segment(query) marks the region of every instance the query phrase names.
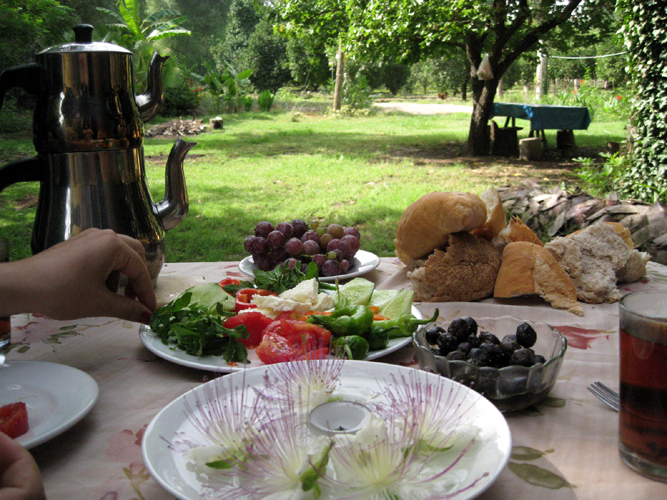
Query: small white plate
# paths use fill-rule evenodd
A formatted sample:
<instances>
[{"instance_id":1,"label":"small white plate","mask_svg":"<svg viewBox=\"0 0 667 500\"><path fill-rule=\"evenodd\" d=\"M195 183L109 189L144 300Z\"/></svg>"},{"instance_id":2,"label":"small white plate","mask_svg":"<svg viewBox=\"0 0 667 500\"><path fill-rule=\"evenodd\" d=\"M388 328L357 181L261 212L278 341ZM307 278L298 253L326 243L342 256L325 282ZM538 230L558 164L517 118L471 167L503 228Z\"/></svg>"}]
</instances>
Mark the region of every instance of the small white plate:
<instances>
[{"instance_id":1,"label":"small white plate","mask_svg":"<svg viewBox=\"0 0 667 500\"><path fill-rule=\"evenodd\" d=\"M451 389L453 397L451 405L465 408L465 422L478 425L481 433L475 444L447 474L458 481L459 492L449 497L453 500L467 500L478 496L494 482L508 462L511 449L511 436L507 422L500 412L487 400L475 392L439 375L420 371L429 383L442 388L446 395ZM191 404L195 397L205 400L207 394L216 393L211 386L217 379L201 385L178 398L161 410L146 429L142 442L142 452L147 469L157 482L171 494L182 500L194 500L204 496L201 483L195 473L188 470L185 456L169 444L175 441L200 441L201 434L188 417L188 411L198 417L201 407ZM397 381L406 380L415 369L380 363L368 363L361 361L345 361L339 379L337 391L370 391L382 399L382 388ZM264 377L269 367L259 367L225 377L225 387L233 387L241 391L243 386L263 389L265 381Z\"/></svg>"},{"instance_id":2,"label":"small white plate","mask_svg":"<svg viewBox=\"0 0 667 500\"><path fill-rule=\"evenodd\" d=\"M380 262L380 258L376 255L370 252L358 250L354 258L348 273L335 276L317 278L321 281L326 282L335 282L336 279L345 280L363 275L373 270L379 266ZM239 270L248 277L254 278L253 270L258 269L253 260L252 255L243 259L239 264Z\"/></svg>"},{"instance_id":3,"label":"small white plate","mask_svg":"<svg viewBox=\"0 0 667 500\"><path fill-rule=\"evenodd\" d=\"M220 356L196 356L188 354L170 345L163 344L160 338L147 325L142 325L139 331L142 342L152 353L164 359L183 366L209 371L225 373L229 373L253 367L264 366L263 362L257 356L254 349L248 349L248 356L249 364L239 363L230 365ZM369 351L364 361L374 360L398 350L411 342L412 336L390 339L387 347L381 350ZM416 317L422 320L423 316L414 305L411 313Z\"/></svg>"},{"instance_id":4,"label":"small white plate","mask_svg":"<svg viewBox=\"0 0 667 500\"><path fill-rule=\"evenodd\" d=\"M69 366L47 362L29 361L8 361L0 370L0 406L17 402L25 402L28 411L29 429L27 433L19 437L15 440L26 448L35 447L66 431L80 421L95 405L98 395L98 385L92 377L78 369Z\"/></svg>"}]
</instances>

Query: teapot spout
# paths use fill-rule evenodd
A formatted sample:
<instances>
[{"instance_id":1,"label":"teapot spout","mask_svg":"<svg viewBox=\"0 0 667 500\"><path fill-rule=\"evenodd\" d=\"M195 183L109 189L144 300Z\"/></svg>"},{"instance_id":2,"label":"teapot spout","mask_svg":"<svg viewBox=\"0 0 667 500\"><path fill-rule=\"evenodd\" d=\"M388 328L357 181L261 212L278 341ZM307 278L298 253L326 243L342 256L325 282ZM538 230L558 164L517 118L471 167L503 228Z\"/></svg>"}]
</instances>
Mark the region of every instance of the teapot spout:
<instances>
[{"instance_id":1,"label":"teapot spout","mask_svg":"<svg viewBox=\"0 0 667 500\"><path fill-rule=\"evenodd\" d=\"M162 75L162 68L164 63L170 56L161 56L156 52L154 52L149 65L148 74L148 84L145 94L135 95L135 101L138 107L142 121L147 122L156 116L164 102L164 87Z\"/></svg>"},{"instance_id":2,"label":"teapot spout","mask_svg":"<svg viewBox=\"0 0 667 500\"><path fill-rule=\"evenodd\" d=\"M157 217L162 223L165 230L169 230L179 224L185 217L188 211L189 204L187 190L183 168L183 161L188 151L197 144L193 142L187 142L179 138L172 148L168 158L165 177L165 194L163 200L156 204L155 208Z\"/></svg>"}]
</instances>

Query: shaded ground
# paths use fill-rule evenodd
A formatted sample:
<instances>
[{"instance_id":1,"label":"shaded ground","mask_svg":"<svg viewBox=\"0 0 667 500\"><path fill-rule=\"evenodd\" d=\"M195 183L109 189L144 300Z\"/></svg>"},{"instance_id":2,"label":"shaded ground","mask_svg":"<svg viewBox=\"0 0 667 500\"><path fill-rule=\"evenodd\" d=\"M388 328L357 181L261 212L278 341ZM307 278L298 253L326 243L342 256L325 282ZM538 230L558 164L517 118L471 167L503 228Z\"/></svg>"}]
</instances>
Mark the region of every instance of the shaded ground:
<instances>
[{"instance_id":1,"label":"shaded ground","mask_svg":"<svg viewBox=\"0 0 667 500\"><path fill-rule=\"evenodd\" d=\"M477 175L489 177L496 185L514 184L518 178L532 177L547 182L573 181L571 172L581 165L577 162L573 161L571 157L597 157L600 151L589 148L579 147L570 156L565 156L556 148L552 145L545 150L540 161L525 161L518 158L513 158L494 156L478 157L468 156L464 144L457 142L452 142L429 150L421 149L396 151L392 156L398 158L412 158L416 165L433 166L457 163L464 163L474 170ZM386 102L375 102L375 106L389 112L395 111L419 115L461 113L471 113L472 106L438 103ZM500 173L498 167L502 167Z\"/></svg>"}]
</instances>

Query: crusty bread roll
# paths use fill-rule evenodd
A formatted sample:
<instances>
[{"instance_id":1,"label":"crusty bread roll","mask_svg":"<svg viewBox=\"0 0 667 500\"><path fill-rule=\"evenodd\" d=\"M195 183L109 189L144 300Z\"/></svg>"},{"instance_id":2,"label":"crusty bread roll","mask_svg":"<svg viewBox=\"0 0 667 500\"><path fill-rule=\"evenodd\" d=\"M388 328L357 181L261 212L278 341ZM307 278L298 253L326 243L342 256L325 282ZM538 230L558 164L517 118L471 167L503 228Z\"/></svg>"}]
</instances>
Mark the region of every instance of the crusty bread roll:
<instances>
[{"instance_id":1,"label":"crusty bread roll","mask_svg":"<svg viewBox=\"0 0 667 500\"><path fill-rule=\"evenodd\" d=\"M509 225L505 228L501 230L492 242L498 249L502 251L506 245L512 242L525 241L533 243L539 246L543 246L543 244L539 238L519 217L515 216L510 221Z\"/></svg>"},{"instance_id":2,"label":"crusty bread roll","mask_svg":"<svg viewBox=\"0 0 667 500\"><path fill-rule=\"evenodd\" d=\"M507 244L502 254L502 263L494 286L494 298L511 298L529 295L538 295L551 304L554 308L567 310L578 315L583 315L583 307L578 303L575 285L567 274L550 253L543 247L530 242L519 241Z\"/></svg>"},{"instance_id":3,"label":"crusty bread roll","mask_svg":"<svg viewBox=\"0 0 667 500\"><path fill-rule=\"evenodd\" d=\"M617 281L617 274L626 264L630 255L630 249L623 237L619 236L615 227L609 224L600 222L587 227L583 230L564 237L557 237L544 246L556 259L574 282L579 300L589 303L617 302L622 296L616 285Z\"/></svg>"},{"instance_id":4,"label":"crusty bread roll","mask_svg":"<svg viewBox=\"0 0 667 500\"><path fill-rule=\"evenodd\" d=\"M484 238L490 241L494 239L507 225L504 210L500 196L495 188L492 187L481 193L480 198L485 202L487 209L487 217L485 222L479 227L471 232L476 236Z\"/></svg>"},{"instance_id":5,"label":"crusty bread roll","mask_svg":"<svg viewBox=\"0 0 667 500\"><path fill-rule=\"evenodd\" d=\"M401 261L407 265L413 260L424 258L435 249L439 248L447 242L450 234L462 231L470 231L479 227L486 221L487 215L486 205L480 197L474 194L459 192L432 192L422 197L413 203L405 210L398 223L395 240L396 254Z\"/></svg>"},{"instance_id":6,"label":"crusty bread roll","mask_svg":"<svg viewBox=\"0 0 667 500\"><path fill-rule=\"evenodd\" d=\"M476 237L466 232L451 233L448 237L449 244L444 251L436 249L434 253L428 257L424 266L406 274L412 283L415 301L435 302L471 301L483 299L492 295L497 274L501 264L501 253L487 240Z\"/></svg>"}]
</instances>

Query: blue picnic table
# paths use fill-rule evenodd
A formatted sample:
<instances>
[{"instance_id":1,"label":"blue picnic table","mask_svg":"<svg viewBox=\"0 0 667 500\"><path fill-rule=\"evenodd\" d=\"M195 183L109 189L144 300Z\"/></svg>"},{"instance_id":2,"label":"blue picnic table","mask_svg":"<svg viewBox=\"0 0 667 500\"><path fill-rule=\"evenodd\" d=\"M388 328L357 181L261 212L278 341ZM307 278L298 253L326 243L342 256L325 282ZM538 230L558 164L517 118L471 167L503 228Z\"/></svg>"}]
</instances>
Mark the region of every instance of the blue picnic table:
<instances>
[{"instance_id":1,"label":"blue picnic table","mask_svg":"<svg viewBox=\"0 0 667 500\"><path fill-rule=\"evenodd\" d=\"M507 117L504 127L509 128L511 120L511 127L516 130L521 129L515 126L515 118L530 120L530 130L529 137L541 135L542 141L546 145L545 129L558 130L568 145L574 146L573 130L586 130L592 121L587 106L566 106L518 103L494 103L492 110L491 117L500 116Z\"/></svg>"}]
</instances>

